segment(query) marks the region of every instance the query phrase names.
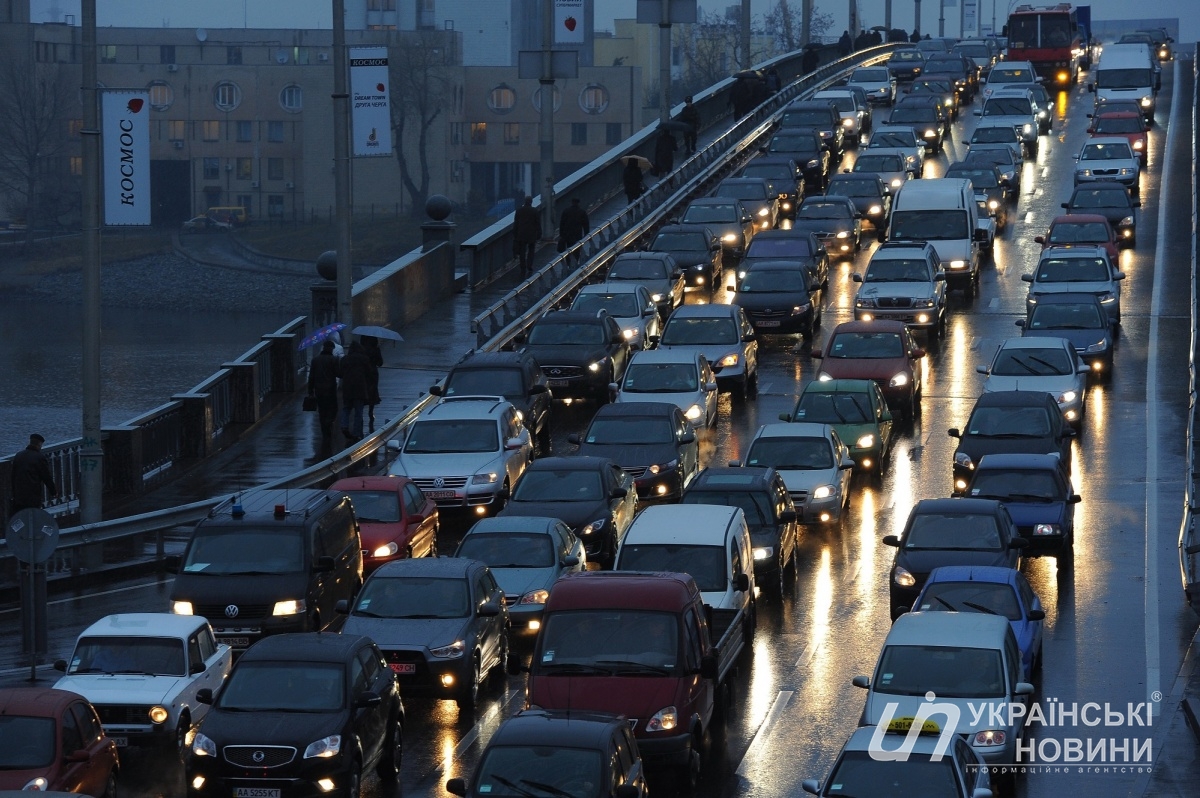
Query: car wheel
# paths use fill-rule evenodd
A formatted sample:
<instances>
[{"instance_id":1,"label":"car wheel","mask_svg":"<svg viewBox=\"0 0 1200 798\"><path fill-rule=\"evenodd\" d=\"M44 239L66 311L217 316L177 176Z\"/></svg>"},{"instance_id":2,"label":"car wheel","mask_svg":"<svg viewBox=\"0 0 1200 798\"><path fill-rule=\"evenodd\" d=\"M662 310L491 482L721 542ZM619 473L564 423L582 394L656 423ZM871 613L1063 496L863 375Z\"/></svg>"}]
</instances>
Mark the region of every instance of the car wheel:
<instances>
[{"instance_id":1,"label":"car wheel","mask_svg":"<svg viewBox=\"0 0 1200 798\"><path fill-rule=\"evenodd\" d=\"M457 706L461 710L474 710L478 703L481 668L479 657L476 653L473 657L471 673L468 684L462 687L456 699Z\"/></svg>"},{"instance_id":2,"label":"car wheel","mask_svg":"<svg viewBox=\"0 0 1200 798\"><path fill-rule=\"evenodd\" d=\"M117 794L116 775L116 769L114 768L109 771L106 779L104 792L100 798L116 798Z\"/></svg>"},{"instance_id":3,"label":"car wheel","mask_svg":"<svg viewBox=\"0 0 1200 798\"><path fill-rule=\"evenodd\" d=\"M699 749L699 740L693 738L688 760L677 772L677 793L685 798L696 794L700 777L701 767L701 753Z\"/></svg>"},{"instance_id":4,"label":"car wheel","mask_svg":"<svg viewBox=\"0 0 1200 798\"><path fill-rule=\"evenodd\" d=\"M744 390L744 397L749 398L753 398L757 397L758 391L758 381L757 372L747 378Z\"/></svg>"},{"instance_id":5,"label":"car wheel","mask_svg":"<svg viewBox=\"0 0 1200 798\"><path fill-rule=\"evenodd\" d=\"M535 452L537 456L549 456L551 453L551 436L548 422L544 422L536 437L536 443Z\"/></svg>"},{"instance_id":6,"label":"car wheel","mask_svg":"<svg viewBox=\"0 0 1200 798\"><path fill-rule=\"evenodd\" d=\"M770 579L768 584L764 585L764 591L772 598L782 600L784 588L785 565L781 556L776 564L776 572Z\"/></svg>"},{"instance_id":7,"label":"car wheel","mask_svg":"<svg viewBox=\"0 0 1200 798\"><path fill-rule=\"evenodd\" d=\"M190 716L185 712L181 717L176 727L174 745L181 759L186 755L187 749L187 739L188 733L191 727Z\"/></svg>"},{"instance_id":8,"label":"car wheel","mask_svg":"<svg viewBox=\"0 0 1200 798\"><path fill-rule=\"evenodd\" d=\"M403 755L403 729L398 717L394 717L389 720L389 730L382 747L380 759L376 769L379 779L386 784L395 782L399 775L401 770Z\"/></svg>"},{"instance_id":9,"label":"car wheel","mask_svg":"<svg viewBox=\"0 0 1200 798\"><path fill-rule=\"evenodd\" d=\"M362 764L356 757L352 762L346 777L346 785L344 793L345 798L359 798L361 790L362 774Z\"/></svg>"}]
</instances>

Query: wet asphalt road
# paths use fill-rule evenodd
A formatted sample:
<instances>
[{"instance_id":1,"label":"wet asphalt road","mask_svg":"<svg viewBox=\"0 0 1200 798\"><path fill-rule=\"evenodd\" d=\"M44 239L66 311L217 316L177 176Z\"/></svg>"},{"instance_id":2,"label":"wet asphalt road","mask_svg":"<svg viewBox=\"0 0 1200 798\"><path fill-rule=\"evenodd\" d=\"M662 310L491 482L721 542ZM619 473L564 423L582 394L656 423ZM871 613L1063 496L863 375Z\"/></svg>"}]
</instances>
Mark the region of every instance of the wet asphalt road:
<instances>
[{"instance_id":1,"label":"wet asphalt road","mask_svg":"<svg viewBox=\"0 0 1200 798\"><path fill-rule=\"evenodd\" d=\"M1167 67L1150 144L1149 171L1143 177L1138 249L1122 251L1119 267L1125 272L1123 322L1112 382L1090 385L1083 436L1074 443L1074 481L1084 501L1076 507L1075 572L1061 574L1053 560L1034 559L1023 568L1046 609L1044 671L1035 697L1038 701L1095 702L1121 707L1148 701L1155 691L1168 692L1197 623L1181 598L1176 551L1182 489L1189 334L1190 191L1190 84ZM974 367L987 362L999 341L1020 333L1012 323L1023 314L1025 287L1019 276L1033 265L1040 247L1035 243L1070 192L1073 157L1084 139L1091 99L1081 84L1059 98L1066 104L1034 163L1026 163L1019 206L996 246L995 265L985 265L981 291L974 302L952 293L948 338L925 358L923 415L901 431L882 482L856 476L850 514L841 527L807 532L797 577L781 604L763 601L754 649L736 677L734 708L710 749L700 793L706 798L799 795L802 778L822 778L861 712L863 693L850 685L851 675L870 674L889 626L886 582L893 550L880 543L884 534L898 533L916 499L949 495L953 443L945 429L964 423L984 379ZM503 717L521 706L522 682L511 676L503 693L493 687L475 715L464 715L450 702L409 701L402 792L411 796L443 796L446 778L469 775L482 747ZM762 342L758 399L741 402L722 395L719 423L702 436L702 456L715 465L738 457L758 426L791 409L801 386L817 374L808 350L789 337ZM166 608L167 582L120 583L85 600L60 599L52 604L52 650L65 653L82 625L111 612ZM1049 796L1080 788L1097 797L1139 793L1144 776L1134 773L1077 774L1038 773L1017 781L1018 796ZM121 798L180 794L180 770L161 757L138 757L127 763ZM862 271L870 254L867 246L854 261L833 267L823 329L852 318L853 271ZM1036 729L1034 737L1150 739L1156 728ZM581 431L590 414L588 407L557 408L553 449L569 453L568 433ZM927 163L925 177L938 177L961 150L975 121L968 113L957 122L945 153ZM16 613L0 613L0 631L13 640ZM443 521L443 532L455 537L465 526ZM1167 153L1166 121L1174 128L1174 152ZM368 795L382 792L377 782L367 781ZM689 303L708 299L689 292ZM1173 172L1164 188L1164 166ZM1178 62L1187 76L1191 62Z\"/></svg>"}]
</instances>

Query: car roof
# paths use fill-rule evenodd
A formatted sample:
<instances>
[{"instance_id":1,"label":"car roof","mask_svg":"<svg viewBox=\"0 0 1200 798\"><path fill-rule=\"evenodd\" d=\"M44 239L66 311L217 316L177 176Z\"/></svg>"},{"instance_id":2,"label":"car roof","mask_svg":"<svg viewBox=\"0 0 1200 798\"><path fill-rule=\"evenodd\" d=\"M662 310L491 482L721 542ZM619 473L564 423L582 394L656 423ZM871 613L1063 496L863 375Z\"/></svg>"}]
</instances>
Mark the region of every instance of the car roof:
<instances>
[{"instance_id":1,"label":"car roof","mask_svg":"<svg viewBox=\"0 0 1200 798\"><path fill-rule=\"evenodd\" d=\"M794 228L788 229L774 229L764 230L756 234L751 242L758 240L787 239L808 239L810 236L815 237L815 233L808 230L802 230Z\"/></svg>"},{"instance_id":2,"label":"car roof","mask_svg":"<svg viewBox=\"0 0 1200 798\"><path fill-rule=\"evenodd\" d=\"M681 305L672 313L668 322L677 318L729 318L738 319L740 306L733 304L711 303L709 304Z\"/></svg>"},{"instance_id":3,"label":"car roof","mask_svg":"<svg viewBox=\"0 0 1200 798\"><path fill-rule=\"evenodd\" d=\"M1105 216L1097 214L1063 214L1055 217L1051 222L1051 226L1062 224L1102 223L1108 226L1109 222Z\"/></svg>"},{"instance_id":4,"label":"car roof","mask_svg":"<svg viewBox=\"0 0 1200 798\"><path fill-rule=\"evenodd\" d=\"M697 351L689 349L653 349L651 350L642 350L634 353L630 363L643 363L660 364L673 363L696 364L703 355Z\"/></svg>"},{"instance_id":5,"label":"car roof","mask_svg":"<svg viewBox=\"0 0 1200 798\"><path fill-rule=\"evenodd\" d=\"M1054 403L1053 398L1047 393L1039 391L1015 391L1000 391L984 393L976 400L974 407L1017 407L1046 406L1047 402ZM1094 298L1095 294L1086 295Z\"/></svg>"},{"instance_id":6,"label":"car roof","mask_svg":"<svg viewBox=\"0 0 1200 798\"><path fill-rule=\"evenodd\" d=\"M805 385L802 391L802 395L810 391L825 393L870 393L873 381L868 379L836 379L825 381L812 381Z\"/></svg>"},{"instance_id":7,"label":"car roof","mask_svg":"<svg viewBox=\"0 0 1200 798\"><path fill-rule=\"evenodd\" d=\"M626 403L611 403L600 406L594 415L592 420L609 417L634 417L657 416L673 419L678 408L675 403L661 402L643 402L639 401Z\"/></svg>"},{"instance_id":8,"label":"car roof","mask_svg":"<svg viewBox=\"0 0 1200 798\"><path fill-rule=\"evenodd\" d=\"M593 456L573 455L569 456L563 456L541 457L534 460L527 466L526 471L537 470L556 470L595 471L600 470L606 466L616 466L611 459Z\"/></svg>"},{"instance_id":9,"label":"car roof","mask_svg":"<svg viewBox=\"0 0 1200 798\"><path fill-rule=\"evenodd\" d=\"M563 523L560 519L540 516L514 516L494 516L481 518L468 529L466 535L473 535L520 532L525 533L542 533L549 534L559 524Z\"/></svg>"},{"instance_id":10,"label":"car roof","mask_svg":"<svg viewBox=\"0 0 1200 798\"><path fill-rule=\"evenodd\" d=\"M495 418L507 408L512 407L511 403L498 396L484 396L462 395L463 396L441 397L437 402L422 413L417 422L433 418L442 419L468 419Z\"/></svg>"},{"instance_id":11,"label":"car roof","mask_svg":"<svg viewBox=\"0 0 1200 798\"><path fill-rule=\"evenodd\" d=\"M740 200L733 198L716 197L712 196L700 197L694 199L689 202L689 206L694 205L724 205L736 203L740 203Z\"/></svg>"},{"instance_id":12,"label":"car roof","mask_svg":"<svg viewBox=\"0 0 1200 798\"><path fill-rule=\"evenodd\" d=\"M918 500L911 511L911 515L936 514L953 514L972 515L995 514L997 508L1001 505L1000 501L992 499L968 498L930 498Z\"/></svg>"},{"instance_id":13,"label":"car roof","mask_svg":"<svg viewBox=\"0 0 1200 798\"><path fill-rule=\"evenodd\" d=\"M370 639L359 635L308 632L274 634L261 639L241 654L237 664L256 661L288 661L302 663L320 662L325 663L342 663L354 651L366 643L371 643ZM400 564L395 562L386 565Z\"/></svg>"},{"instance_id":14,"label":"car roof","mask_svg":"<svg viewBox=\"0 0 1200 798\"><path fill-rule=\"evenodd\" d=\"M684 607L700 596L693 579L687 574L669 572L653 573L630 571L583 571L566 574L556 581L547 604L547 610L587 610L602 607L606 609L640 609L661 608L668 611L672 608Z\"/></svg>"},{"instance_id":15,"label":"car roof","mask_svg":"<svg viewBox=\"0 0 1200 798\"><path fill-rule=\"evenodd\" d=\"M1010 622L1003 616L980 613L946 612L917 612L904 613L894 621L883 645L952 645L956 647L994 649L1002 645L1010 629Z\"/></svg>"},{"instance_id":16,"label":"car roof","mask_svg":"<svg viewBox=\"0 0 1200 798\"><path fill-rule=\"evenodd\" d=\"M650 260L666 262L669 261L673 263L672 256L668 253L645 250L638 250L636 251L624 252L619 254L614 258L613 265L622 260Z\"/></svg>"},{"instance_id":17,"label":"car roof","mask_svg":"<svg viewBox=\"0 0 1200 798\"><path fill-rule=\"evenodd\" d=\"M1025 348L1034 349L1043 349L1055 346L1060 346L1073 352L1075 347L1067 340L1062 338L1046 336L1033 338L1025 337L1010 337L1001 342L998 348L1003 349Z\"/></svg>"},{"instance_id":18,"label":"car roof","mask_svg":"<svg viewBox=\"0 0 1200 798\"><path fill-rule=\"evenodd\" d=\"M0 716L14 716L25 715L35 717L56 717L67 704L76 701L88 701L85 697L69 690L47 687L7 687L0 690Z\"/></svg>"},{"instance_id":19,"label":"car roof","mask_svg":"<svg viewBox=\"0 0 1200 798\"><path fill-rule=\"evenodd\" d=\"M1038 296L1038 305L1057 304L1091 304L1100 305L1100 300L1095 294L1083 292L1061 292L1055 293L1043 294Z\"/></svg>"},{"instance_id":20,"label":"car roof","mask_svg":"<svg viewBox=\"0 0 1200 798\"><path fill-rule=\"evenodd\" d=\"M1128 199L1128 191L1123 185L1112 180L1101 180L1093 182L1081 184L1075 187L1072 193L1071 198L1073 199L1076 195L1090 191L1102 190L1107 193L1111 193L1115 194L1119 192Z\"/></svg>"},{"instance_id":21,"label":"car roof","mask_svg":"<svg viewBox=\"0 0 1200 798\"><path fill-rule=\"evenodd\" d=\"M492 735L487 748L499 746L535 746L605 748L617 728L627 723L623 717L602 712L574 710L566 711L551 711L539 709L531 709L522 711L504 720Z\"/></svg>"},{"instance_id":22,"label":"car roof","mask_svg":"<svg viewBox=\"0 0 1200 798\"><path fill-rule=\"evenodd\" d=\"M1105 106L1099 106L1093 115L1093 121L1102 118L1109 118L1120 119L1131 118L1129 119L1141 118L1142 115L1138 112L1131 110L1105 110Z\"/></svg>"},{"instance_id":23,"label":"car roof","mask_svg":"<svg viewBox=\"0 0 1200 798\"><path fill-rule=\"evenodd\" d=\"M936 257L936 249L930 242L916 239L898 241L891 241L881 244L871 255L867 265L876 260L895 259L907 259L913 257L911 250L917 250L921 256L931 255Z\"/></svg>"},{"instance_id":24,"label":"car roof","mask_svg":"<svg viewBox=\"0 0 1200 798\"><path fill-rule=\"evenodd\" d=\"M706 488L718 488L731 491L748 491L767 490L775 479L775 469L771 467L752 467L748 466L734 467L711 466L700 470L685 491L689 493Z\"/></svg>"},{"instance_id":25,"label":"car roof","mask_svg":"<svg viewBox=\"0 0 1200 798\"><path fill-rule=\"evenodd\" d=\"M609 281L585 285L580 288L578 294L635 294L640 293L646 290L645 286L636 282L620 280Z\"/></svg>"},{"instance_id":26,"label":"car roof","mask_svg":"<svg viewBox=\"0 0 1200 798\"><path fill-rule=\"evenodd\" d=\"M1064 467L1058 453L1043 453L1039 454L1025 453L996 453L984 455L976 465L976 473L983 470L1004 470L1013 469L1059 471Z\"/></svg>"},{"instance_id":27,"label":"car roof","mask_svg":"<svg viewBox=\"0 0 1200 798\"><path fill-rule=\"evenodd\" d=\"M686 225L678 224L666 224L658 229L656 236L666 233L677 234L696 234L703 235L706 229L701 229L703 225L695 224L690 224ZM707 230L708 235L715 237L715 231Z\"/></svg>"},{"instance_id":28,"label":"car roof","mask_svg":"<svg viewBox=\"0 0 1200 798\"><path fill-rule=\"evenodd\" d=\"M1022 576L1016 569L998 566L959 565L938 566L932 570L927 578L926 584L953 582L976 582L1015 585Z\"/></svg>"},{"instance_id":29,"label":"car roof","mask_svg":"<svg viewBox=\"0 0 1200 798\"><path fill-rule=\"evenodd\" d=\"M188 637L191 633L207 624L207 620L198 616L176 615L172 613L120 613L104 617L89 626L80 635L82 636L161 637L166 635L182 638Z\"/></svg>"},{"instance_id":30,"label":"car roof","mask_svg":"<svg viewBox=\"0 0 1200 798\"><path fill-rule=\"evenodd\" d=\"M1058 245L1056 244L1045 248L1039 257L1039 261L1055 258L1085 258L1089 257L1102 258L1108 259L1108 251L1103 245L1084 244Z\"/></svg>"},{"instance_id":31,"label":"car roof","mask_svg":"<svg viewBox=\"0 0 1200 798\"><path fill-rule=\"evenodd\" d=\"M766 259L762 260L754 259L746 262L744 267L747 273L760 273L766 271L786 271L801 272L796 260L781 259Z\"/></svg>"},{"instance_id":32,"label":"car roof","mask_svg":"<svg viewBox=\"0 0 1200 798\"><path fill-rule=\"evenodd\" d=\"M460 370L478 368L485 369L515 367L519 367L533 360L532 356L527 353L512 351L473 351L464 356L459 362L452 366L451 370Z\"/></svg>"},{"instance_id":33,"label":"car roof","mask_svg":"<svg viewBox=\"0 0 1200 798\"><path fill-rule=\"evenodd\" d=\"M721 505L695 504L681 504L650 505L642 510L622 541L622 547L629 543L639 543L648 539L656 543L674 543L723 546L728 528L744 513L740 508Z\"/></svg>"},{"instance_id":34,"label":"car roof","mask_svg":"<svg viewBox=\"0 0 1200 798\"><path fill-rule=\"evenodd\" d=\"M761 438L786 438L817 437L829 439L834 428L828 424L812 422L777 422L762 425L756 433L754 440Z\"/></svg>"},{"instance_id":35,"label":"car roof","mask_svg":"<svg viewBox=\"0 0 1200 798\"><path fill-rule=\"evenodd\" d=\"M370 579L403 577L467 578L468 574L486 566L473 560L448 557L419 557L395 560L385 563L372 573Z\"/></svg>"},{"instance_id":36,"label":"car roof","mask_svg":"<svg viewBox=\"0 0 1200 798\"><path fill-rule=\"evenodd\" d=\"M1083 146L1085 148L1090 145L1103 144L1109 144L1116 145L1123 144L1129 148L1129 139L1124 135L1114 135L1112 136L1093 136L1085 140Z\"/></svg>"}]
</instances>

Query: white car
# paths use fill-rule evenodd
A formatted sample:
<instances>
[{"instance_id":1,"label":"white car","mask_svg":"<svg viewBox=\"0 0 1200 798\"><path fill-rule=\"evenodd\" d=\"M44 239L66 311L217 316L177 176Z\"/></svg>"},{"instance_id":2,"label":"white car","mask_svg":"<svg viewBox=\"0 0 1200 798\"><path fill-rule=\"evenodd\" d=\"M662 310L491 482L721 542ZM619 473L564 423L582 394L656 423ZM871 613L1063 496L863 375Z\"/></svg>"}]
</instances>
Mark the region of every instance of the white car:
<instances>
[{"instance_id":1,"label":"white car","mask_svg":"<svg viewBox=\"0 0 1200 798\"><path fill-rule=\"evenodd\" d=\"M1037 84L1039 80L1031 62L1025 61L1003 61L991 69L983 89L983 95L985 99L991 97L996 91L1016 87L1030 87Z\"/></svg>"},{"instance_id":2,"label":"white car","mask_svg":"<svg viewBox=\"0 0 1200 798\"><path fill-rule=\"evenodd\" d=\"M617 281L582 286L569 309L594 312L603 309L618 323L624 336L634 350L646 348L648 336L660 336L662 324L657 305L644 285L625 281Z\"/></svg>"},{"instance_id":3,"label":"white car","mask_svg":"<svg viewBox=\"0 0 1200 798\"><path fill-rule=\"evenodd\" d=\"M1021 276L1022 281L1030 283L1026 304L1026 312L1031 312L1036 305L1038 296L1053 293L1090 293L1096 295L1107 312L1110 323L1115 327L1120 324L1121 308L1121 283L1125 278L1125 274L1117 270L1102 246L1055 246L1043 250L1035 271Z\"/></svg>"},{"instance_id":4,"label":"white car","mask_svg":"<svg viewBox=\"0 0 1200 798\"><path fill-rule=\"evenodd\" d=\"M892 75L886 65L871 67L861 67L853 70L848 81L848 85L861 87L867 94L868 102L874 104L891 105L895 102L897 81Z\"/></svg>"},{"instance_id":5,"label":"white car","mask_svg":"<svg viewBox=\"0 0 1200 798\"><path fill-rule=\"evenodd\" d=\"M914 174L909 164L908 155L904 149L896 148L868 147L857 158L851 172L877 174L894 196Z\"/></svg>"},{"instance_id":6,"label":"white car","mask_svg":"<svg viewBox=\"0 0 1200 798\"><path fill-rule=\"evenodd\" d=\"M695 428L714 425L717 416L718 402L716 378L704 354L691 350L656 349L639 352L632 357L621 384L615 385L617 403L646 402L668 402L677 405Z\"/></svg>"},{"instance_id":7,"label":"white car","mask_svg":"<svg viewBox=\"0 0 1200 798\"><path fill-rule=\"evenodd\" d=\"M704 355L717 377L717 383L721 390L732 390L741 398L757 395L758 345L754 329L740 306L729 304L696 304L679 307L668 321L659 342L659 348L665 350L688 351Z\"/></svg>"},{"instance_id":8,"label":"white car","mask_svg":"<svg viewBox=\"0 0 1200 798\"><path fill-rule=\"evenodd\" d=\"M990 124L1006 124L1013 128L1032 157L1037 155L1039 147L1040 124L1037 117L1038 108L1028 88L1014 88L994 91L984 102L982 108L975 110L974 115L980 116Z\"/></svg>"},{"instance_id":9,"label":"white car","mask_svg":"<svg viewBox=\"0 0 1200 798\"><path fill-rule=\"evenodd\" d=\"M1050 337L1014 337L1001 342L991 363L986 366L977 366L976 371L986 376L983 387L984 392L1023 390L1043 391L1054 396L1066 420L1077 428L1081 426L1085 408L1087 375L1091 369L1079 357L1073 345L1066 339Z\"/></svg>"},{"instance_id":10,"label":"white car","mask_svg":"<svg viewBox=\"0 0 1200 798\"><path fill-rule=\"evenodd\" d=\"M106 734L120 747L171 747L182 753L210 707L196 700L197 691L206 688L217 691L232 668L232 649L216 642L210 623L204 617L157 613L126 613L106 616L81 632L70 659L56 661L55 668L65 673L54 686L86 697L96 709Z\"/></svg>"},{"instance_id":11,"label":"white car","mask_svg":"<svg viewBox=\"0 0 1200 798\"><path fill-rule=\"evenodd\" d=\"M1088 139L1075 159L1074 180L1075 186L1085 182L1106 181L1115 181L1127 187L1134 196L1140 192L1140 158L1130 145L1128 138L1124 136L1114 136L1102 137L1098 136Z\"/></svg>"},{"instance_id":12,"label":"white car","mask_svg":"<svg viewBox=\"0 0 1200 798\"><path fill-rule=\"evenodd\" d=\"M812 524L837 524L850 500L850 482L854 463L847 448L831 425L811 422L769 423L759 428L746 453L744 465L755 467L774 467L782 477L801 521Z\"/></svg>"},{"instance_id":13,"label":"white car","mask_svg":"<svg viewBox=\"0 0 1200 798\"><path fill-rule=\"evenodd\" d=\"M858 97L855 92L843 89L826 89L813 95L813 100L825 100L834 105L841 117L844 129L845 140L850 146L857 147L861 136L867 130L867 109L859 105Z\"/></svg>"},{"instance_id":14,"label":"white car","mask_svg":"<svg viewBox=\"0 0 1200 798\"><path fill-rule=\"evenodd\" d=\"M984 119L975 129L966 145L968 153L980 151L1006 149L1010 151L1012 159L1015 163L1015 172L1019 175L1024 163L1023 142L1012 125L990 122Z\"/></svg>"}]
</instances>

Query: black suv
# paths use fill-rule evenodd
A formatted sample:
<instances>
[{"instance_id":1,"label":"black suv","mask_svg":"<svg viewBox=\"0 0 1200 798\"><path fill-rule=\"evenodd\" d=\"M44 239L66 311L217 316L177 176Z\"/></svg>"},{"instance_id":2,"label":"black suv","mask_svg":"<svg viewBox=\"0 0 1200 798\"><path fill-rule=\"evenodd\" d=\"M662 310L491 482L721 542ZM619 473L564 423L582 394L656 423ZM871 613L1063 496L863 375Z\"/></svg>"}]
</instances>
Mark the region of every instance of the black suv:
<instances>
[{"instance_id":1,"label":"black suv","mask_svg":"<svg viewBox=\"0 0 1200 798\"><path fill-rule=\"evenodd\" d=\"M1071 473L1071 439L1075 433L1063 416L1053 395L1037 391L1001 391L982 394L976 402L964 429L950 428L947 433L960 441L954 455L953 472L954 495L962 495L966 490L976 466L984 455L1000 453L1057 454L1067 473Z\"/></svg>"},{"instance_id":2,"label":"black suv","mask_svg":"<svg viewBox=\"0 0 1200 798\"><path fill-rule=\"evenodd\" d=\"M792 101L784 110L780 119L780 129L785 130L792 128L815 128L819 133L822 141L828 149L833 160L840 163L844 150L844 128L841 116L834 104L827 100Z\"/></svg>"},{"instance_id":3,"label":"black suv","mask_svg":"<svg viewBox=\"0 0 1200 798\"><path fill-rule=\"evenodd\" d=\"M886 241L891 212L892 197L888 188L878 173L852 173L835 175L831 178L826 194L830 196L846 196L852 201L861 218L871 223L880 242Z\"/></svg>"},{"instance_id":4,"label":"black suv","mask_svg":"<svg viewBox=\"0 0 1200 798\"><path fill-rule=\"evenodd\" d=\"M548 386L558 398L591 398L603 403L610 400L610 383L620 382L631 356L631 348L618 323L603 310L592 312L567 310L547 313L537 320L530 330L520 351L533 357L541 365Z\"/></svg>"},{"instance_id":5,"label":"black suv","mask_svg":"<svg viewBox=\"0 0 1200 798\"><path fill-rule=\"evenodd\" d=\"M541 453L549 453L549 419L552 397L547 387L544 375L537 361L530 354L514 352L470 352L452 367L442 384L431 386L429 393L435 396L446 397L474 395L501 396L516 408L524 425L534 435Z\"/></svg>"},{"instance_id":6,"label":"black suv","mask_svg":"<svg viewBox=\"0 0 1200 798\"><path fill-rule=\"evenodd\" d=\"M647 251L669 254L684 273L687 285L711 287L716 286L720 281L723 265L721 239L713 230L697 226L684 226L670 223L659 229Z\"/></svg>"},{"instance_id":7,"label":"black suv","mask_svg":"<svg viewBox=\"0 0 1200 798\"><path fill-rule=\"evenodd\" d=\"M645 501L660 500L677 501L686 486L699 470L699 445L691 424L677 405L663 402L632 402L607 405L598 409L583 437L573 433L567 439L579 447L579 454L604 457L612 460L633 477L639 499Z\"/></svg>"},{"instance_id":8,"label":"black suv","mask_svg":"<svg viewBox=\"0 0 1200 798\"><path fill-rule=\"evenodd\" d=\"M742 508L751 534L756 582L777 597L783 594L785 573L795 574L798 539L800 525L793 501L780 474L774 467L739 467L736 460L728 468L710 467L701 471L685 491L682 500L682 504L711 504Z\"/></svg>"},{"instance_id":9,"label":"black suv","mask_svg":"<svg viewBox=\"0 0 1200 798\"><path fill-rule=\"evenodd\" d=\"M191 742L185 765L188 798L228 798L232 795L319 795L327 793L358 798L364 771L375 770L385 787L395 788L402 759L404 712L395 678L377 646L367 636L307 633L273 636L254 645L240 657L226 681L215 690L202 687L195 697L199 703L212 705Z\"/></svg>"},{"instance_id":10,"label":"black suv","mask_svg":"<svg viewBox=\"0 0 1200 798\"><path fill-rule=\"evenodd\" d=\"M761 153L773 158L787 157L797 163L801 168L806 193L823 191L827 184L831 166L831 155L829 149L824 143L819 132L814 128L781 128L772 137Z\"/></svg>"}]
</instances>

